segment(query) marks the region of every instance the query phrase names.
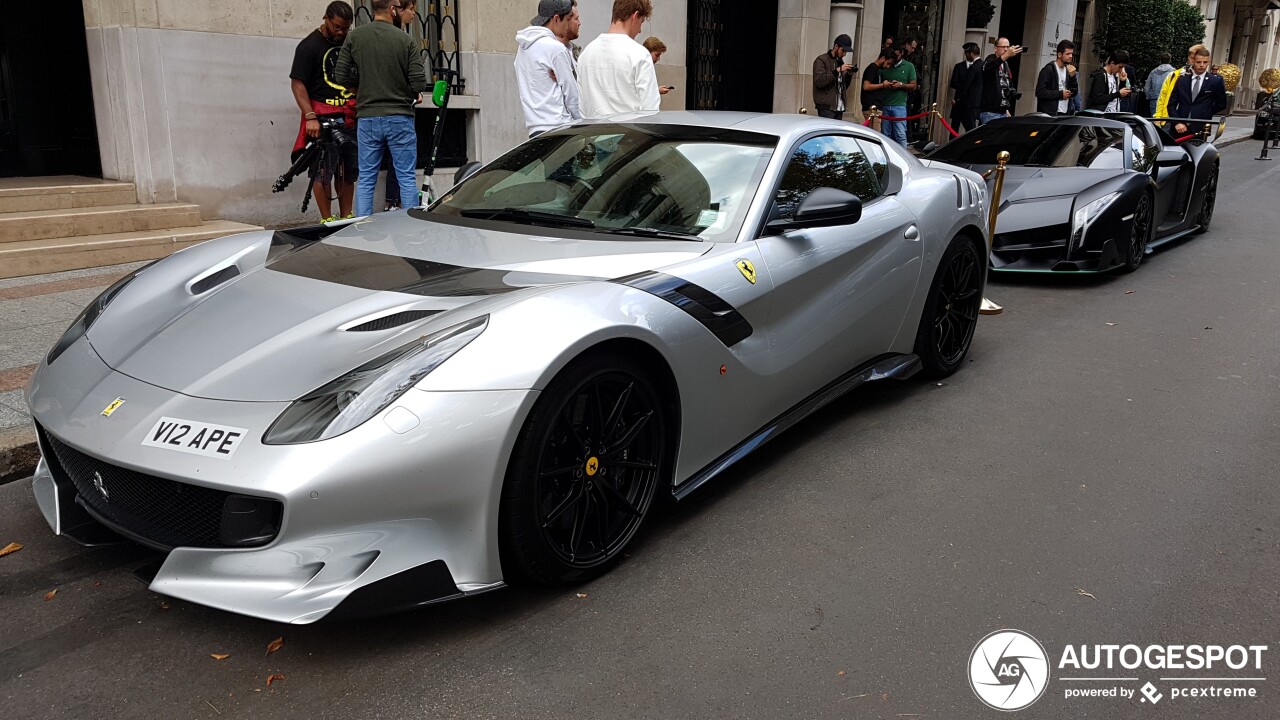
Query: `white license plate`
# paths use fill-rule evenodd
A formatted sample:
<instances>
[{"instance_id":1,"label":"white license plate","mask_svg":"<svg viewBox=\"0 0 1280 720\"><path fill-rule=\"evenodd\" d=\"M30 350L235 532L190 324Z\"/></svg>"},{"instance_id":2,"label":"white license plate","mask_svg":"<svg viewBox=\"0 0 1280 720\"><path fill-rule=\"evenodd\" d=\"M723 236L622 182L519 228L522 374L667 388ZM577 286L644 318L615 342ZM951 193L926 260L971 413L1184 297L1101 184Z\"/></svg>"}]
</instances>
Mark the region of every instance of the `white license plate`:
<instances>
[{"instance_id":1,"label":"white license plate","mask_svg":"<svg viewBox=\"0 0 1280 720\"><path fill-rule=\"evenodd\" d=\"M167 417L161 417L143 440L143 445L217 458L230 458L238 447L248 430L246 429Z\"/></svg>"}]
</instances>

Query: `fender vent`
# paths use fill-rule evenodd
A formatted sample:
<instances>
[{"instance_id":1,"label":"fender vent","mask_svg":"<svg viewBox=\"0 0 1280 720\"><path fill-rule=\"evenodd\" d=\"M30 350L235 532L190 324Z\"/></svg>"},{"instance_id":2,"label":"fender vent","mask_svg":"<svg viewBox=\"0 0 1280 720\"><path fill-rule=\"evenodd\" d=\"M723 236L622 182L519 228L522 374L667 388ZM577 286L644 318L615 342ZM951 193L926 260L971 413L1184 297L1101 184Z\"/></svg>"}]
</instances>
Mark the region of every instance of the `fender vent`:
<instances>
[{"instance_id":1,"label":"fender vent","mask_svg":"<svg viewBox=\"0 0 1280 720\"><path fill-rule=\"evenodd\" d=\"M226 282L240 274L239 268L234 265L229 265L197 281L190 286L190 291L192 295L198 295L208 291Z\"/></svg>"},{"instance_id":2,"label":"fender vent","mask_svg":"<svg viewBox=\"0 0 1280 720\"><path fill-rule=\"evenodd\" d=\"M384 316L347 328L347 332L366 332L386 330L420 320L442 312L442 310L408 310Z\"/></svg>"}]
</instances>

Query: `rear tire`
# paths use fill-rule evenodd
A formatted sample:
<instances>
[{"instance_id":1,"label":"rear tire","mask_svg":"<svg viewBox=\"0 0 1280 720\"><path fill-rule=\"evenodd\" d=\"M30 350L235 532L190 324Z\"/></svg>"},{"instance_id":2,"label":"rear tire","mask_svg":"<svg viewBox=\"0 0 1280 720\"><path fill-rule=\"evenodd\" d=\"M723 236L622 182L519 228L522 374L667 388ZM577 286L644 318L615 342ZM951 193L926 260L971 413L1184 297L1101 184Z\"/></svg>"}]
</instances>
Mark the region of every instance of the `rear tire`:
<instances>
[{"instance_id":1,"label":"rear tire","mask_svg":"<svg viewBox=\"0 0 1280 720\"><path fill-rule=\"evenodd\" d=\"M953 238L944 253L930 287L922 314L915 344L915 354L920 357L923 366L922 373L927 378L936 379L951 375L960 367L970 347L981 305L985 274L984 262L973 242L968 237L958 236Z\"/></svg>"},{"instance_id":2,"label":"rear tire","mask_svg":"<svg viewBox=\"0 0 1280 720\"><path fill-rule=\"evenodd\" d=\"M1152 227L1152 213L1150 195L1145 192L1140 198L1131 223L1131 236L1126 251L1125 261L1122 267L1122 272L1127 273L1135 271L1142 262L1146 249L1151 237Z\"/></svg>"},{"instance_id":3,"label":"rear tire","mask_svg":"<svg viewBox=\"0 0 1280 720\"><path fill-rule=\"evenodd\" d=\"M504 574L510 580L526 580L545 585L577 584L600 575L616 564L648 514L656 492L669 482L666 419L659 387L638 362L618 354L588 355L569 364L549 385L536 402L517 439L508 468L499 511L499 542Z\"/></svg>"}]
</instances>

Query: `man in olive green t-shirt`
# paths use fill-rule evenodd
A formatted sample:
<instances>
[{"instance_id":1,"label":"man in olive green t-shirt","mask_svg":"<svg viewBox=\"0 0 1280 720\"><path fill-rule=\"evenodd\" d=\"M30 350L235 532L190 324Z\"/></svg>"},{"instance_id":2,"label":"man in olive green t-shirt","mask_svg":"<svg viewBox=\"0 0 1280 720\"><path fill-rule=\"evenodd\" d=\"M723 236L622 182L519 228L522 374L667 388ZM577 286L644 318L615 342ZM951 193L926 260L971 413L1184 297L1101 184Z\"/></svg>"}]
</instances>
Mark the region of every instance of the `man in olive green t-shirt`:
<instances>
[{"instance_id":1,"label":"man in olive green t-shirt","mask_svg":"<svg viewBox=\"0 0 1280 720\"><path fill-rule=\"evenodd\" d=\"M886 118L882 123L883 133L903 146L907 146L908 140L907 121L888 121L887 117L905 118L907 114L907 101L908 93L917 87L917 75L915 66L909 60L899 59L896 64L880 69L881 80L890 84L883 92L883 113Z\"/></svg>"},{"instance_id":2,"label":"man in olive green t-shirt","mask_svg":"<svg viewBox=\"0 0 1280 720\"><path fill-rule=\"evenodd\" d=\"M360 217L372 214L378 170L385 148L390 151L395 176L400 189L401 207L414 207L419 204L415 178L417 143L414 115L418 95L426 89L427 77L419 49L400 27L401 0L372 0L374 22L363 25L350 32L339 55L335 75L337 83L356 90L357 128L360 173L357 184L355 213Z\"/></svg>"}]
</instances>

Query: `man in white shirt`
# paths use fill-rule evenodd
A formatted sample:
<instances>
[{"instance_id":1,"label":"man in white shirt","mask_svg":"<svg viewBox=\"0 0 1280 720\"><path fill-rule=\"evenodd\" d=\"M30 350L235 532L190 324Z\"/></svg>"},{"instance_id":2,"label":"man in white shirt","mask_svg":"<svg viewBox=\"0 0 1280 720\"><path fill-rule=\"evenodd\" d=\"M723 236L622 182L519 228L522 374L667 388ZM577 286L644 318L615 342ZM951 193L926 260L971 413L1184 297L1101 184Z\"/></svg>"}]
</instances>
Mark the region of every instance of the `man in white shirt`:
<instances>
[{"instance_id":1,"label":"man in white shirt","mask_svg":"<svg viewBox=\"0 0 1280 720\"><path fill-rule=\"evenodd\" d=\"M659 110L660 98L655 69L650 54L635 38L642 30L644 21L652 15L652 0L614 0L611 25L608 31L600 35L583 49L578 62L582 115L586 118L599 118L618 114Z\"/></svg>"},{"instance_id":2,"label":"man in white shirt","mask_svg":"<svg viewBox=\"0 0 1280 720\"><path fill-rule=\"evenodd\" d=\"M515 61L516 77L527 130L531 137L582 119L579 87L569 43L578 37L580 21L576 0L539 0L538 15L531 20L531 24L516 34L518 47Z\"/></svg>"}]
</instances>

